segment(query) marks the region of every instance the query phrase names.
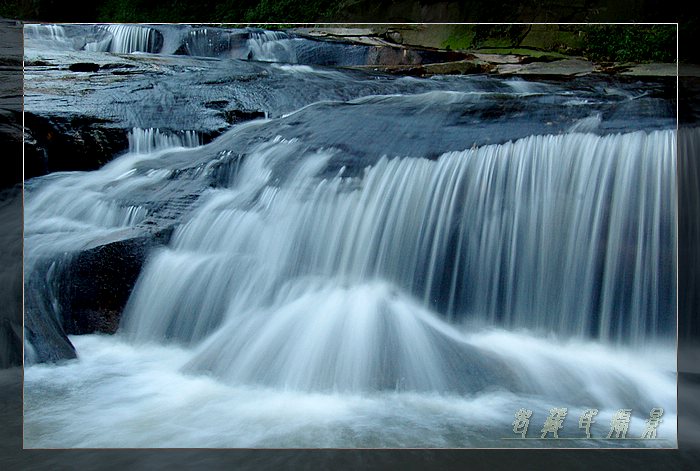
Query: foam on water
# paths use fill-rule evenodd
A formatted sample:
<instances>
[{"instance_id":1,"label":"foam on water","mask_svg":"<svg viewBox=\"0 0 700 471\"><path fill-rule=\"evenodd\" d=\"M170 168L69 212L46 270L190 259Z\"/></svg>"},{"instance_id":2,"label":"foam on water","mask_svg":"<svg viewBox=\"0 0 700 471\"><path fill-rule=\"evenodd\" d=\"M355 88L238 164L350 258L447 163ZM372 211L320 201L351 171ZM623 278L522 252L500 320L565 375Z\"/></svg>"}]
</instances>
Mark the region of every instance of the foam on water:
<instances>
[{"instance_id":1,"label":"foam on water","mask_svg":"<svg viewBox=\"0 0 700 471\"><path fill-rule=\"evenodd\" d=\"M569 407L569 415L559 436L580 437L577 420L584 408L597 407L600 411L592 428L593 437L602 438L608 434L612 412L632 405L607 398L604 402L578 402L554 396L546 398L497 390L475 395L424 393L391 390L371 394L303 392L247 385L229 385L211 377L182 372L191 357L191 351L173 346L151 345L135 346L122 338L90 335L70 338L81 353L79 360L57 365L34 365L25 369L25 445L32 448L53 447L349 447L405 447L614 446L656 446L671 447L675 445L675 376L670 372L658 371L653 365L658 357L651 352L625 355L598 345L568 345L501 331L493 331L485 340L538 349L564 361L594 353L606 359L605 363L636 381L634 385L644 387L644 392L652 391L654 404L665 409L657 441L529 441L501 440L515 436L511 430L514 413L523 407L533 410L530 436L537 436L550 407ZM649 410L634 409L628 437L640 437ZM608 383L598 384L583 373L577 377L582 387L605 389ZM552 379L563 383L562 371ZM571 363L572 374L581 370Z\"/></svg>"},{"instance_id":2,"label":"foam on water","mask_svg":"<svg viewBox=\"0 0 700 471\"><path fill-rule=\"evenodd\" d=\"M25 203L25 233L27 247L25 263L50 253L75 250L116 230L134 226L142 222L149 214L146 208L127 202L131 193L139 188L156 184L169 176L167 171L137 172L139 165L146 160L159 159L166 153L171 153L201 144L201 139L193 130L174 133L151 129L134 128L128 135L129 152L94 172L73 172L55 173L47 177L51 183L39 186L36 190L30 189L31 195Z\"/></svg>"}]
</instances>

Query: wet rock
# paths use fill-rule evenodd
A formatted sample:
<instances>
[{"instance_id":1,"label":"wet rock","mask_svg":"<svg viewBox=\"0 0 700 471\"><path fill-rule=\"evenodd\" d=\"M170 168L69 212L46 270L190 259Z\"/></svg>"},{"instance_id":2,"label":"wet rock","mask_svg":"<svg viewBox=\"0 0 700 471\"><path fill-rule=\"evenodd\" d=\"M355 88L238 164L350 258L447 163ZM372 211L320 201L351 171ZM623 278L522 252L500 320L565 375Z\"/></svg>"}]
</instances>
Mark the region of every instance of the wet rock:
<instances>
[{"instance_id":1,"label":"wet rock","mask_svg":"<svg viewBox=\"0 0 700 471\"><path fill-rule=\"evenodd\" d=\"M153 247L167 243L172 233L172 227L153 234L114 242L81 252L74 257L59 277L59 285L63 287L58 294L63 328L67 334L115 333L119 325L120 317L140 272L148 253Z\"/></svg>"},{"instance_id":2,"label":"wet rock","mask_svg":"<svg viewBox=\"0 0 700 471\"><path fill-rule=\"evenodd\" d=\"M220 110L225 109L228 104L228 100L213 100L204 103L204 107L211 109Z\"/></svg>"},{"instance_id":3,"label":"wet rock","mask_svg":"<svg viewBox=\"0 0 700 471\"><path fill-rule=\"evenodd\" d=\"M223 112L224 117L228 123L233 124L237 124L243 122L266 117L265 116L265 112L257 110L227 110Z\"/></svg>"},{"instance_id":4,"label":"wet rock","mask_svg":"<svg viewBox=\"0 0 700 471\"><path fill-rule=\"evenodd\" d=\"M487 62L495 64L520 64L524 62L525 57L520 55L510 54L483 53L474 53L475 58Z\"/></svg>"},{"instance_id":5,"label":"wet rock","mask_svg":"<svg viewBox=\"0 0 700 471\"><path fill-rule=\"evenodd\" d=\"M535 62L527 64L501 64L496 68L496 72L500 74L512 74L552 76L572 76L585 75L593 72L594 66L592 62L586 60L576 59L566 59L547 63Z\"/></svg>"},{"instance_id":6,"label":"wet rock","mask_svg":"<svg viewBox=\"0 0 700 471\"><path fill-rule=\"evenodd\" d=\"M457 61L444 63L430 64L425 65L424 68L425 72L430 75L447 74L467 74L488 73L494 69L494 65L485 61L477 60L463 60L461 61Z\"/></svg>"},{"instance_id":7,"label":"wet rock","mask_svg":"<svg viewBox=\"0 0 700 471\"><path fill-rule=\"evenodd\" d=\"M69 65L69 70L75 72L89 72L93 73L98 71L101 67L97 64L93 63L83 63L77 62L79 63L74 63Z\"/></svg>"},{"instance_id":8,"label":"wet rock","mask_svg":"<svg viewBox=\"0 0 700 471\"><path fill-rule=\"evenodd\" d=\"M44 260L38 263L31 272L26 274L25 285L24 310L25 358L29 363L54 362L76 358L77 356L75 349L63 329L57 305L52 301L54 294L57 290L53 277L56 272L56 266L61 263L61 259L55 260Z\"/></svg>"},{"instance_id":9,"label":"wet rock","mask_svg":"<svg viewBox=\"0 0 700 471\"><path fill-rule=\"evenodd\" d=\"M111 127L109 121L91 117L82 117L62 118L58 117L46 118L27 112L25 116L25 179L57 171L91 170L98 169L128 148L128 140L126 130Z\"/></svg>"},{"instance_id":10,"label":"wet rock","mask_svg":"<svg viewBox=\"0 0 700 471\"><path fill-rule=\"evenodd\" d=\"M495 69L495 65L484 61L472 59L447 62L412 65L391 65L355 67L361 69L365 69L397 75L420 76L443 75L458 75L488 73Z\"/></svg>"},{"instance_id":11,"label":"wet rock","mask_svg":"<svg viewBox=\"0 0 700 471\"><path fill-rule=\"evenodd\" d=\"M646 64L637 64L632 66L621 72L622 75L645 76L676 76L678 73L677 65L673 63L650 63Z\"/></svg>"},{"instance_id":12,"label":"wet rock","mask_svg":"<svg viewBox=\"0 0 700 471\"><path fill-rule=\"evenodd\" d=\"M76 358L77 354L67 335L98 333L112 334L116 332L124 308L150 250L167 243L172 233L173 226L162 228L154 227L153 232L143 231L132 237L109 241L78 253L65 253L55 258L40 260L27 275L25 282L25 320L24 327L27 349L25 356L29 362L55 362Z\"/></svg>"}]
</instances>

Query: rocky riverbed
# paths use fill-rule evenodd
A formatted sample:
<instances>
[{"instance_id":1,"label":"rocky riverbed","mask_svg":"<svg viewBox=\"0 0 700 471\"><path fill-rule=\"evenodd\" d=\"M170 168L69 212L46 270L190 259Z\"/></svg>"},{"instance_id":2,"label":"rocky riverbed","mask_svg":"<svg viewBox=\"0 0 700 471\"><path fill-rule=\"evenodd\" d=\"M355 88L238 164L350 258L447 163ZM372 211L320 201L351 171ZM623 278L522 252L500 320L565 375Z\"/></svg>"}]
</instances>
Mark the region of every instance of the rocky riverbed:
<instances>
[{"instance_id":1,"label":"rocky riverbed","mask_svg":"<svg viewBox=\"0 0 700 471\"><path fill-rule=\"evenodd\" d=\"M151 29L161 38L155 44L161 49L158 55L121 52L90 52L100 47L112 51L107 31L98 27L76 26L55 27L38 25L28 29L25 68L25 176L30 177L63 170L90 170L98 168L129 147L126 132L134 127L159 129L163 132L176 132L185 129L199 133L202 142L207 142L233 125L251 119L280 116L318 100L343 100L371 93L370 74L381 82L383 74L425 77L450 74L480 74L532 78L563 79L593 74L622 76L653 77L676 76L676 64L597 64L579 57L535 49L546 44L525 38L513 47L452 50L445 48L458 32L455 26L386 26L353 28L331 27L295 28L285 32L165 26ZM336 67L356 69L368 78L360 87L329 85L331 69L325 77L318 76L288 94L288 83L281 83L269 69L268 62L287 64L287 72L292 73L295 66ZM225 59L240 59L233 68ZM167 113L176 106L178 113Z\"/></svg>"}]
</instances>

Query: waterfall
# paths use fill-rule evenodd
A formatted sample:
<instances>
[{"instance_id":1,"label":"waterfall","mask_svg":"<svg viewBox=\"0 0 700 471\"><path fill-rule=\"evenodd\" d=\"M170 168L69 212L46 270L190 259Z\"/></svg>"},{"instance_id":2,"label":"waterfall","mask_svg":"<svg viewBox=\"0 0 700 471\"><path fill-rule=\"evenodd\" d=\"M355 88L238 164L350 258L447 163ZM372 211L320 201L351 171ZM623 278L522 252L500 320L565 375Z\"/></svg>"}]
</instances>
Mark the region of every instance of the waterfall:
<instances>
[{"instance_id":1,"label":"waterfall","mask_svg":"<svg viewBox=\"0 0 700 471\"><path fill-rule=\"evenodd\" d=\"M249 50L248 59L267 62L277 62L296 63L296 53L292 44L292 40L287 33L274 31L251 31L248 41Z\"/></svg>"},{"instance_id":2,"label":"waterfall","mask_svg":"<svg viewBox=\"0 0 700 471\"><path fill-rule=\"evenodd\" d=\"M141 129L143 128L134 128L128 133L129 148L129 152L134 153L149 153L167 148L186 147L196 147L202 145L202 140L200 135L195 131L181 131L176 133L163 131L156 128Z\"/></svg>"},{"instance_id":3,"label":"waterfall","mask_svg":"<svg viewBox=\"0 0 700 471\"><path fill-rule=\"evenodd\" d=\"M152 28L134 25L110 25L106 28L113 36L112 42L110 48L110 52L119 53L146 52L154 53L157 52L157 36L156 31Z\"/></svg>"},{"instance_id":4,"label":"waterfall","mask_svg":"<svg viewBox=\"0 0 700 471\"><path fill-rule=\"evenodd\" d=\"M177 52L193 56L210 57L222 57L269 62L277 62L296 63L296 54L292 38L286 33L282 32L248 29L227 29L207 27L192 29L185 35Z\"/></svg>"},{"instance_id":5,"label":"waterfall","mask_svg":"<svg viewBox=\"0 0 700 471\"><path fill-rule=\"evenodd\" d=\"M183 25L63 25L53 28L30 28L28 110L38 116L64 112L56 100L54 78L69 101L68 115L81 115L80 104L105 104L108 121L56 120L56 133L81 136L80 126L123 128L128 137L119 155L94 172L54 172L24 182L25 440L26 447L500 447L504 446L675 447L676 430L676 273L678 236L698 232L692 224L676 226L676 145L695 147L697 138L676 133L674 81L644 79L629 81L591 76L559 81L472 76L405 77L331 67L367 63L381 54L378 48L302 38L289 33ZM525 407L533 412L529 438L535 439L551 407L568 409L561 442L511 441L514 413ZM633 409L628 437L641 437L651 408L664 408L658 441L606 440L613 414L621 408ZM90 83L64 66L79 60L99 64L101 73ZM577 420L587 408L599 409L591 442L585 442ZM108 53L147 52L166 55L116 59ZM679 178L692 178L694 167L681 161ZM204 137L222 132L226 122L234 124L209 144ZM269 120L239 121L264 114Z\"/></svg>"},{"instance_id":6,"label":"waterfall","mask_svg":"<svg viewBox=\"0 0 700 471\"><path fill-rule=\"evenodd\" d=\"M42 39L50 41L55 41L59 42L65 40L66 34L63 26L51 24L24 24L24 34L27 39Z\"/></svg>"},{"instance_id":7,"label":"waterfall","mask_svg":"<svg viewBox=\"0 0 700 471\"><path fill-rule=\"evenodd\" d=\"M311 151L295 140L277 140L264 144L244 161L229 188L214 191L193 217L176 231L171 246L156 253L144 270L127 307L122 327L136 341L173 341L203 345L200 357L192 361L192 368L210 370L223 377L310 389L317 387L374 388L377 381L405 381L415 389L429 389L450 381L444 377L445 349L471 358L444 320L556 333L560 337L594 338L631 344L671 338L675 328L674 131L656 131L604 136L581 134L533 136L518 141L444 154L434 161L420 158L383 158L359 177L320 177L334 151ZM296 155L298 164L282 183L275 175L274 167L287 160ZM443 317L440 326L424 310L438 311ZM436 377L421 377L417 370L432 369ZM372 370L385 364L381 375Z\"/></svg>"},{"instance_id":8,"label":"waterfall","mask_svg":"<svg viewBox=\"0 0 700 471\"><path fill-rule=\"evenodd\" d=\"M85 50L96 52L108 52L126 54L137 52L158 53L161 47L163 40L162 35L153 28L139 25L117 24L99 27L109 35L91 42L85 44Z\"/></svg>"},{"instance_id":9,"label":"waterfall","mask_svg":"<svg viewBox=\"0 0 700 471\"><path fill-rule=\"evenodd\" d=\"M216 28L198 28L189 31L182 41L182 45L179 50L180 53L184 53L188 55L204 57L228 57L241 59L245 59L247 55L246 41L247 33L243 30L231 30Z\"/></svg>"},{"instance_id":10,"label":"waterfall","mask_svg":"<svg viewBox=\"0 0 700 471\"><path fill-rule=\"evenodd\" d=\"M23 30L25 42L35 47L45 48L50 50L63 49L74 49L73 40L67 36L64 26L51 24L24 24Z\"/></svg>"},{"instance_id":11,"label":"waterfall","mask_svg":"<svg viewBox=\"0 0 700 471\"><path fill-rule=\"evenodd\" d=\"M136 226L145 220L149 212L144 206L129 203L131 194L143 186L156 185L170 174L166 171L151 171L144 175L136 175L136 169L141 161L161 157L167 152L175 152L201 145L201 136L195 131L170 132L154 128L133 128L128 134L129 152L95 172L72 172L50 176L51 184L41 186L35 190L30 186L28 190L31 194L25 206L26 217L25 232L33 238L28 243L31 260L42 254L77 249L94 240L105 236L113 231Z\"/></svg>"}]
</instances>

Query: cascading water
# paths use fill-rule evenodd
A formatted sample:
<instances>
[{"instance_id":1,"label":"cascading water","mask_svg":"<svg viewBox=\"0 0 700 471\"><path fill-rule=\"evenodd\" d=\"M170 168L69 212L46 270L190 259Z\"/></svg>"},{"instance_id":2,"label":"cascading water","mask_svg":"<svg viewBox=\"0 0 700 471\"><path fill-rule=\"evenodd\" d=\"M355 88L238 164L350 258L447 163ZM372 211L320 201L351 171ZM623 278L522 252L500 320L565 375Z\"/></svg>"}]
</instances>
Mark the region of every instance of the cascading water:
<instances>
[{"instance_id":1,"label":"cascading water","mask_svg":"<svg viewBox=\"0 0 700 471\"><path fill-rule=\"evenodd\" d=\"M201 137L196 131L183 131L176 133L162 131L156 128L140 129L142 128L135 128L128 134L129 146L129 152L134 153L151 153L159 150L182 147L196 147L203 144Z\"/></svg>"},{"instance_id":2,"label":"cascading water","mask_svg":"<svg viewBox=\"0 0 700 471\"><path fill-rule=\"evenodd\" d=\"M292 44L292 39L285 32L265 31L254 31L250 33L250 37L247 42L250 50L248 58L268 62L279 62L296 63L296 53Z\"/></svg>"},{"instance_id":3,"label":"cascading water","mask_svg":"<svg viewBox=\"0 0 700 471\"><path fill-rule=\"evenodd\" d=\"M108 34L104 38L85 44L85 51L102 52L108 52L126 54L137 52L155 53L159 52L162 42L162 37L160 33L153 28L139 25L106 25L103 30Z\"/></svg>"},{"instance_id":4,"label":"cascading water","mask_svg":"<svg viewBox=\"0 0 700 471\"><path fill-rule=\"evenodd\" d=\"M128 133L129 152L96 172L72 172L45 177L52 183L44 186L37 182L25 186L25 193L29 195L25 208L26 221L25 232L30 237L25 246L25 285L43 284L45 290L54 293L61 289L55 279L71 261L75 252L114 240L125 233L134 233L136 227L147 222L151 211L144 205L128 200L133 190L150 185L157 185L169 176L168 172L151 171L139 177L133 178L137 166L144 160L156 159L166 152L176 152L199 145L201 138L193 131L174 133L153 129L134 128ZM33 340L40 333L54 339L40 343L61 343L52 332L61 328L54 324L61 318L61 310L51 294L48 300L42 293L31 290L25 300L26 351L26 363L54 360L54 352ZM44 264L44 258L57 253L63 254L59 259L49 263L49 271L37 279L36 266Z\"/></svg>"},{"instance_id":5,"label":"cascading water","mask_svg":"<svg viewBox=\"0 0 700 471\"><path fill-rule=\"evenodd\" d=\"M463 80L374 77L363 95L308 104L297 112L239 125L206 146L197 132L134 128L129 134L129 151L97 171L48 175L28 183L25 228L29 301L40 290L49 312L55 299L54 274L79 251L170 229L169 242L149 251L125 307L117 335L70 335L79 358L60 364L35 364L26 368L25 439L26 446L95 447L425 447L562 446L552 443L502 441L512 437L513 414L522 407L534 410L532 427L537 433L552 406L570 409L562 436L580 437L576 418L591 406L599 409L595 434L604 446L672 446L675 442L675 129L649 111L667 109L653 101L635 109L639 94L613 96L608 109L552 83L494 79ZM294 40L282 33L230 32L179 31L192 54L259 60L295 62L295 49L270 51ZM309 84L308 77L338 82L338 98L351 80L369 80L346 71L242 62L251 72L240 83L281 77L279 84ZM639 437L651 407L665 408L659 442L604 440L613 413L619 408L633 408L630 436ZM28 314L28 329L41 322L41 305ZM41 353L30 337L27 351ZM122 44L144 44L145 35ZM597 446L568 440L567 445Z\"/></svg>"},{"instance_id":6,"label":"cascading water","mask_svg":"<svg viewBox=\"0 0 700 471\"><path fill-rule=\"evenodd\" d=\"M155 252L142 273L124 315L121 336L126 345L108 347L131 359L142 348L154 355L153 366L141 365L151 375L169 357L177 358L165 370L178 387L229 395L246 404L251 395L274 401L265 391L284 391L277 399L296 403L330 393L339 403L326 406L331 426L322 420L310 433L300 433L301 423L292 418L282 442L258 428L265 422L245 424L259 436L245 442L234 432L228 441L174 440L156 441L167 446L280 446L464 446L489 444L488 437L467 426L479 401L453 416L473 438L457 434L459 442L448 441L441 414L413 420L434 431L434 439L388 435L387 441L374 440L361 429L388 426L414 406L422 413L439 406L419 394L439 394L435 400L463 403L462 395L489 395L500 409L518 410L518 397L540 397L534 402L544 410L565 398L573 411L591 404L612 408L623 404L641 411L672 400L672 378L643 368L632 355L577 343L555 347L527 335L483 332L485 325L556 332L557 337L613 339L642 344L669 338L673 327L674 280L671 271L661 270L657 264L673 265L672 187L673 183L673 130L600 137L588 134L530 137L517 142L446 154L433 161L419 158L383 158L359 177L319 177L335 150L310 151L297 141L276 140L262 146L242 163L229 187L210 191L189 221L177 229L170 247ZM116 361L95 344L76 340L78 348L96 361L88 370L105 368L103 361ZM397 403L387 417L370 424L345 418L344 414L377 415L385 400ZM282 183L274 178L274 166L295 155L299 165ZM213 385L191 384L187 375L204 373L232 390L214 392ZM663 348L639 350L643 362L670 362ZM344 429L357 439L319 439L327 427ZM136 444L124 436L108 446ZM188 404L199 395L189 391L184 401ZM75 445L106 441L67 441ZM453 321L467 321L468 332ZM509 420L504 412L496 421Z\"/></svg>"},{"instance_id":7,"label":"cascading water","mask_svg":"<svg viewBox=\"0 0 700 471\"><path fill-rule=\"evenodd\" d=\"M135 25L109 25L106 30L111 33L113 37L111 42L109 51L116 53L149 52L157 52L157 32L151 28Z\"/></svg>"},{"instance_id":8,"label":"cascading water","mask_svg":"<svg viewBox=\"0 0 700 471\"><path fill-rule=\"evenodd\" d=\"M28 24L24 26L24 36L29 40L39 44L43 47L60 49L61 48L68 48L73 46L72 41L68 39L64 27L60 25L32 24Z\"/></svg>"},{"instance_id":9,"label":"cascading water","mask_svg":"<svg viewBox=\"0 0 700 471\"><path fill-rule=\"evenodd\" d=\"M28 219L27 231L37 234L36 245L29 250L27 259L32 259L31 255L46 253L41 247L47 242L46 250L57 250L53 244L58 243L62 250L76 249L98 237L102 237L116 229L134 226L144 221L148 213L144 207L127 203L130 192L142 185L156 184L168 176L167 172L152 171L140 177L130 178L141 161L157 158L165 153L200 145L201 139L194 131L167 132L151 128L147 129L135 128L128 133L129 151L123 156L98 171L89 173L75 172L48 176L53 184L34 189L34 184L27 187L31 197L24 208ZM76 237L65 237L71 233Z\"/></svg>"},{"instance_id":10,"label":"cascading water","mask_svg":"<svg viewBox=\"0 0 700 471\"><path fill-rule=\"evenodd\" d=\"M269 305L288 286L316 279L335 279L342 284L385 279L453 320L473 320L481 324L536 329L567 336L592 337L638 343L670 336L674 329L673 185L674 137L670 131L601 137L588 134L532 137L511 143L446 154L434 161L423 159L382 159L360 178L314 178L329 156L310 154L301 169L281 189L270 182L273 167L289 155L305 152L298 142L277 142L250 157L230 191L221 191L176 233L171 250L156 257L145 272L126 317L136 335L156 338L185 336L188 341L207 333L193 326L216 326L224 311L235 313ZM238 293L227 301L227 293Z\"/></svg>"},{"instance_id":11,"label":"cascading water","mask_svg":"<svg viewBox=\"0 0 700 471\"><path fill-rule=\"evenodd\" d=\"M24 34L29 46L52 50L64 50L126 54L138 52L169 55L173 54L194 56L238 59L267 62L292 63L299 62L322 65L361 65L367 62L372 47L361 45L350 46L337 43L326 43L299 37L283 31L270 31L251 28L235 29L211 27L194 27L183 25L129 25L121 24L92 26L35 24L26 24Z\"/></svg>"}]
</instances>

